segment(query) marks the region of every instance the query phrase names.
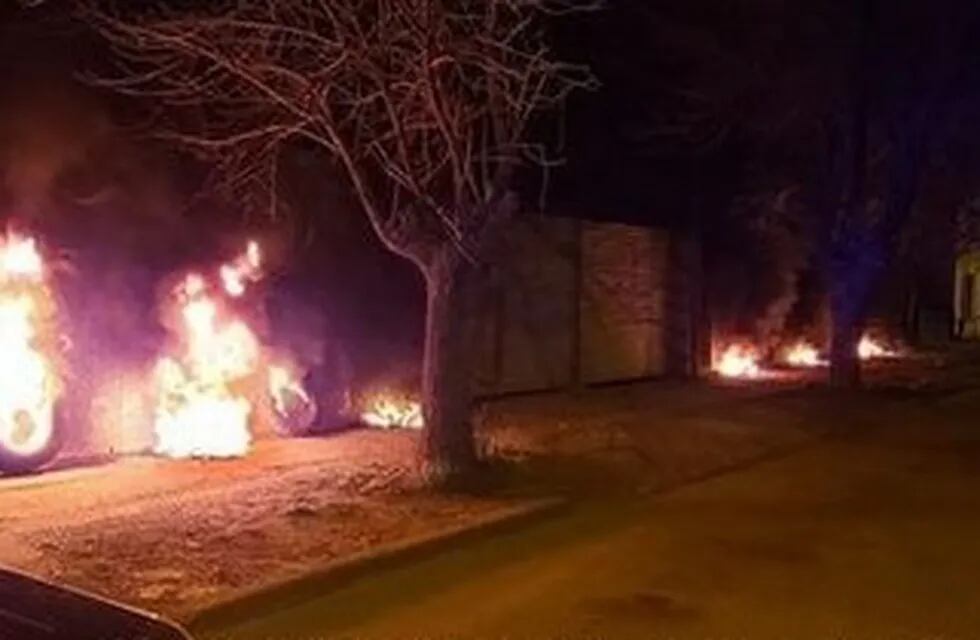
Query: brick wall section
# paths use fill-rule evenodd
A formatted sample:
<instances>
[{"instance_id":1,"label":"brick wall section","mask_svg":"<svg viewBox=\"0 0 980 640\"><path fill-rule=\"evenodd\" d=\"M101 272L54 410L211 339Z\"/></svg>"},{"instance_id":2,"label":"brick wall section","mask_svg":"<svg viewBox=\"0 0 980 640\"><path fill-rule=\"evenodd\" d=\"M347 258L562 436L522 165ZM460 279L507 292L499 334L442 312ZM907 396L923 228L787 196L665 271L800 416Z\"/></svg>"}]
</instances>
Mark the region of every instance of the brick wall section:
<instances>
[{"instance_id":1,"label":"brick wall section","mask_svg":"<svg viewBox=\"0 0 980 640\"><path fill-rule=\"evenodd\" d=\"M583 224L581 247L581 377L585 384L658 376L665 372L664 326L664 305L668 242L666 233L626 225L591 223Z\"/></svg>"},{"instance_id":2,"label":"brick wall section","mask_svg":"<svg viewBox=\"0 0 980 640\"><path fill-rule=\"evenodd\" d=\"M479 361L477 387L484 396L662 376L666 374L690 375L698 372L692 362L697 346L696 305L700 258L693 243L677 243L664 231L622 225L553 218L522 219L509 233L481 314L480 333L474 352Z\"/></svg>"}]
</instances>

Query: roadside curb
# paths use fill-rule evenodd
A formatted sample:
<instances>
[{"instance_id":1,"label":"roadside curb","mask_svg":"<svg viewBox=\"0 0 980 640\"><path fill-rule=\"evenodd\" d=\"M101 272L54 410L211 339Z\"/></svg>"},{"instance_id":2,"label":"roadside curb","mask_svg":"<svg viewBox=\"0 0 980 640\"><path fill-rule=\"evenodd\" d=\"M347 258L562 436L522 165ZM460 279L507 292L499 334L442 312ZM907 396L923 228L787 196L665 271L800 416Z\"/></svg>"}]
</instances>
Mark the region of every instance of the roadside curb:
<instances>
[{"instance_id":1,"label":"roadside curb","mask_svg":"<svg viewBox=\"0 0 980 640\"><path fill-rule=\"evenodd\" d=\"M396 541L341 558L336 558L311 568L309 572L274 580L257 588L241 590L223 597L182 620L183 624L196 633L225 626L241 620L266 601L275 599L280 609L342 586L372 571L385 569L439 552L449 545L468 541L485 535L501 533L559 513L570 504L565 498L545 498L498 510L472 521L428 534Z\"/></svg>"},{"instance_id":2,"label":"roadside curb","mask_svg":"<svg viewBox=\"0 0 980 640\"><path fill-rule=\"evenodd\" d=\"M58 614L71 610L70 601L74 599L76 608L79 600L84 602L89 614L96 614L94 607L100 607L103 617L110 611L116 618L120 615L143 620L143 624L151 623L157 626L156 631L168 635L160 637L193 639L184 628L169 618L77 587L57 583L33 573L10 567L1 567L0 578L6 581L17 580L15 594L24 600L18 603L18 608L22 609L25 603L40 596L47 599L49 606L54 605ZM56 635L63 637L54 627L46 628L46 622L39 622L33 617L20 616L13 612L15 622L25 622L32 627L39 625L44 630L44 635ZM5 592L11 590L6 586ZM6 615L12 615L7 610Z\"/></svg>"}]
</instances>

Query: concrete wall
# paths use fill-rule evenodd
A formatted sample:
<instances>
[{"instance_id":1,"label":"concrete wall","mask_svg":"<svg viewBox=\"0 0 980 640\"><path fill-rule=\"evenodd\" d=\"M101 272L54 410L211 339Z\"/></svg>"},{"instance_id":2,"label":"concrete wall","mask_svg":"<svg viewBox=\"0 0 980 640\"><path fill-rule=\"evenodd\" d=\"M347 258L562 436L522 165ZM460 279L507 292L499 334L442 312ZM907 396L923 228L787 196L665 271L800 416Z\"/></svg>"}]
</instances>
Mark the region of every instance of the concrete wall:
<instances>
[{"instance_id":1,"label":"concrete wall","mask_svg":"<svg viewBox=\"0 0 980 640\"><path fill-rule=\"evenodd\" d=\"M562 387L573 383L574 339L573 330L577 315L576 255L578 243L578 224L569 220L545 220L538 218L516 224L505 239L503 248L495 261L494 273L480 321L481 335L479 342L480 373L477 386L481 393L499 394Z\"/></svg>"},{"instance_id":2,"label":"concrete wall","mask_svg":"<svg viewBox=\"0 0 980 640\"><path fill-rule=\"evenodd\" d=\"M475 347L480 364L477 387L484 396L654 377L668 374L691 375L697 373L700 260L694 243L669 236L665 231L623 225L539 217L520 220L508 234L481 315L480 336Z\"/></svg>"}]
</instances>

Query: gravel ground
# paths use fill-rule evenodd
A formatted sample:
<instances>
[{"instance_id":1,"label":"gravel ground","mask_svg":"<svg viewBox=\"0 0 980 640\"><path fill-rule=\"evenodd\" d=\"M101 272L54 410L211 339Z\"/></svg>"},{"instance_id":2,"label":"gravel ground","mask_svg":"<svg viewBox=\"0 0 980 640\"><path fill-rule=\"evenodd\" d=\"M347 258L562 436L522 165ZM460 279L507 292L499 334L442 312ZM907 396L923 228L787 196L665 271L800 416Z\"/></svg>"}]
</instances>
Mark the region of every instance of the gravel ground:
<instances>
[{"instance_id":1,"label":"gravel ground","mask_svg":"<svg viewBox=\"0 0 980 640\"><path fill-rule=\"evenodd\" d=\"M517 399L484 409L485 446L494 456L525 462L528 469L541 473L549 484L560 483L566 491L606 492L612 489L654 491L687 482L794 448L829 430L831 424L819 418L825 408L820 395L804 390L799 378L777 378L746 384L644 384L617 388L597 389L572 397L559 394Z\"/></svg>"},{"instance_id":2,"label":"gravel ground","mask_svg":"<svg viewBox=\"0 0 980 640\"><path fill-rule=\"evenodd\" d=\"M384 546L460 528L518 508L527 492L483 497L434 493L423 488L416 462L416 432L356 430L323 439L261 441L246 458L223 461L179 461L142 457L124 458L105 465L55 471L35 476L0 480L0 562L182 620L237 593L303 575L328 563ZM574 396L555 394L493 403L479 413L482 446L528 476L517 474L516 482L534 481L550 491L593 490L654 490L708 475L806 442L827 427L813 393L799 393L799 381L737 386L653 384L590 391Z\"/></svg>"},{"instance_id":3,"label":"gravel ground","mask_svg":"<svg viewBox=\"0 0 980 640\"><path fill-rule=\"evenodd\" d=\"M6 479L0 485L3 510L0 519L0 562L179 619L186 619L198 610L237 591L299 575L326 562L389 543L459 526L467 521L513 506L513 500L438 495L422 490L414 462L414 433L354 431L331 438L261 442L247 458L227 461L176 461L134 457L103 466L59 471L27 478Z\"/></svg>"}]
</instances>

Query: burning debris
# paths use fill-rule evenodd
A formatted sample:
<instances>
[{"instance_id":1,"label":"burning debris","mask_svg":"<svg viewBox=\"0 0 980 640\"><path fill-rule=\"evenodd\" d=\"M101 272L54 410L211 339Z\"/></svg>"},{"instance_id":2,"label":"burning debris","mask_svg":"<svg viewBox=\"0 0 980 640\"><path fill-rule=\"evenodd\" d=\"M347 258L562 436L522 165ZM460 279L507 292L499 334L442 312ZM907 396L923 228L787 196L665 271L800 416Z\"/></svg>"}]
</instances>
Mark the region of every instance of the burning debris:
<instances>
[{"instance_id":1,"label":"burning debris","mask_svg":"<svg viewBox=\"0 0 980 640\"><path fill-rule=\"evenodd\" d=\"M242 321L230 319L227 307L219 307L217 299L210 295L204 279L199 274L189 274L174 293L175 303L180 310L182 329L180 354L163 357L158 364L158 380L160 396L155 423L156 453L173 457L209 456L214 457L227 457L246 454L250 441L249 417L252 410L251 402L235 388L256 371L258 364L258 341L248 326Z\"/></svg>"},{"instance_id":2,"label":"burning debris","mask_svg":"<svg viewBox=\"0 0 980 640\"><path fill-rule=\"evenodd\" d=\"M11 233L0 241L0 470L19 471L30 469L47 460L57 447L56 428L56 403L62 388L58 364L61 341L56 322L57 308L54 297L46 281L47 271L34 239Z\"/></svg>"},{"instance_id":3,"label":"burning debris","mask_svg":"<svg viewBox=\"0 0 980 640\"><path fill-rule=\"evenodd\" d=\"M727 378L752 379L762 377L772 371L765 369L763 363L770 362L769 358L763 356L764 351L747 340L728 344L715 361L713 369L718 375ZM773 360L777 360L779 364L798 369L804 369L828 366L829 362L815 345L804 339L799 339L785 347L768 354ZM885 341L864 333L856 348L857 356L862 360L884 359L901 357L901 351L888 346Z\"/></svg>"},{"instance_id":4,"label":"burning debris","mask_svg":"<svg viewBox=\"0 0 980 640\"><path fill-rule=\"evenodd\" d=\"M272 403L272 407L284 432L288 434L304 433L317 417L317 404L301 383L299 375L293 371L290 366L283 364L270 364L267 369L267 379L268 393Z\"/></svg>"},{"instance_id":5,"label":"burning debris","mask_svg":"<svg viewBox=\"0 0 980 640\"><path fill-rule=\"evenodd\" d=\"M372 427L389 429L396 428L421 429L424 425L422 408L420 403L407 397L388 393L381 393L370 398L366 404L367 409L361 413L360 419L364 424Z\"/></svg>"},{"instance_id":6,"label":"burning debris","mask_svg":"<svg viewBox=\"0 0 980 640\"><path fill-rule=\"evenodd\" d=\"M232 262L221 265L219 273L224 290L231 297L241 297L246 292L248 282L256 282L260 279L262 259L259 244L254 240L248 242L245 252Z\"/></svg>"},{"instance_id":7,"label":"burning debris","mask_svg":"<svg viewBox=\"0 0 980 640\"><path fill-rule=\"evenodd\" d=\"M821 357L817 348L805 340L800 340L785 350L784 359L785 364L793 367L806 368L825 366L828 362Z\"/></svg>"},{"instance_id":8,"label":"burning debris","mask_svg":"<svg viewBox=\"0 0 980 640\"><path fill-rule=\"evenodd\" d=\"M249 283L261 278L261 252L257 243L251 241L242 255L218 268L218 277L210 283L201 273L189 273L170 294L169 311L178 318L174 326L178 334L176 353L161 358L157 366L159 397L154 428L156 438L155 453L172 457L229 457L245 455L252 440L252 419L257 401L256 386L269 392L276 415L284 420L312 422L315 417L315 404L288 367L280 365L268 366L262 345L252 329L236 312L230 300L243 296ZM256 385L256 379L264 373L268 383Z\"/></svg>"},{"instance_id":9,"label":"burning debris","mask_svg":"<svg viewBox=\"0 0 980 640\"><path fill-rule=\"evenodd\" d=\"M96 394L83 385L68 389L68 356L61 330L61 312L49 280L50 270L33 238L11 234L0 237L0 474L33 470L50 460L61 443L58 418L64 405L80 394L78 430L92 428L84 420L119 419L107 448L112 453L131 434L141 430L147 438L125 451L146 451L172 458L226 458L247 455L255 438L267 435L287 436L311 433L320 418L318 406L321 396L310 391L316 384L295 348L269 339L264 300L255 284L264 278L264 257L259 243L249 242L240 255L225 263L184 273L165 290L161 306L163 323L171 337L162 351L156 345L138 359L111 370L100 366L101 374L113 377L111 384L101 381ZM410 394L384 387L355 403L346 385L336 407L329 405L348 424L357 421L366 426L387 429L421 429L424 423L422 405Z\"/></svg>"},{"instance_id":10,"label":"burning debris","mask_svg":"<svg viewBox=\"0 0 980 640\"><path fill-rule=\"evenodd\" d=\"M868 334L864 334L861 338L857 347L858 357L862 360L882 359L889 358L895 358L900 356L900 352L890 348L882 341Z\"/></svg>"},{"instance_id":11,"label":"burning debris","mask_svg":"<svg viewBox=\"0 0 980 640\"><path fill-rule=\"evenodd\" d=\"M751 345L744 343L736 343L727 346L715 363L713 368L719 375L729 378L757 378L761 372L759 364L760 357L758 351Z\"/></svg>"}]
</instances>

